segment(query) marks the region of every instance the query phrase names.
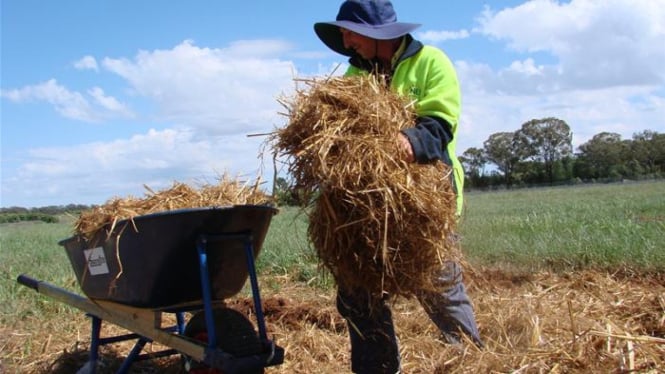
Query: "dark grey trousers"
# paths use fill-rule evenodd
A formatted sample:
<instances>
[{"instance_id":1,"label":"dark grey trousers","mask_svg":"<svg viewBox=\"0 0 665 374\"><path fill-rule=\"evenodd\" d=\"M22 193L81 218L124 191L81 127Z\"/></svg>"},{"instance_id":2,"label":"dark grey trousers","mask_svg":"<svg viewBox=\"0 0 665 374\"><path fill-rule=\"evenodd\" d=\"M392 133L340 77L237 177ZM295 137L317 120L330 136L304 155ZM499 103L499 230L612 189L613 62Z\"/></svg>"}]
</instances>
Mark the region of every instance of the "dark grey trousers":
<instances>
[{"instance_id":1,"label":"dark grey trousers","mask_svg":"<svg viewBox=\"0 0 665 374\"><path fill-rule=\"evenodd\" d=\"M367 292L361 291L352 292L338 288L337 301L337 310L347 321L350 336L352 372L357 373L386 373L393 374L399 372L400 368L399 350L394 328L391 311L385 299L378 299ZM439 293L425 292L417 297L431 319L439 329L447 342L454 344L461 342L460 332L467 334L479 347L483 346L476 323L473 309L462 279L462 270L456 262L447 262L443 268L437 280L448 287L444 287L445 291Z\"/></svg>"}]
</instances>

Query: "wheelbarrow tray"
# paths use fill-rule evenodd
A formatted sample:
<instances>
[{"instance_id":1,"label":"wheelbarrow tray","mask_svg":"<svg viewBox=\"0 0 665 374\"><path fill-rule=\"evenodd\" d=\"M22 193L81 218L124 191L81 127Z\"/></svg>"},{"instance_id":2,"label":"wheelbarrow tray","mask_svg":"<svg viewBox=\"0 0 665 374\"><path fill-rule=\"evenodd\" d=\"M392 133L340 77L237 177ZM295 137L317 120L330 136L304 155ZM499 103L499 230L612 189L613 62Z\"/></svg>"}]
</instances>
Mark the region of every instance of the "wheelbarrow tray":
<instances>
[{"instance_id":1,"label":"wheelbarrow tray","mask_svg":"<svg viewBox=\"0 0 665 374\"><path fill-rule=\"evenodd\" d=\"M197 241L202 235L213 236L221 239L207 242L207 259L212 301L223 300L236 294L242 289L248 278L248 272L246 251L247 243L238 237L250 238L253 249L253 259L259 255L273 215L277 213L277 208L261 205L235 205L224 207L196 208L168 211L140 216L117 222L113 229L108 225L89 240L79 235L73 236L59 242L65 249L83 293L91 299L100 299L143 308L166 308L170 306L200 302L202 297L200 262L197 251Z\"/></svg>"}]
</instances>

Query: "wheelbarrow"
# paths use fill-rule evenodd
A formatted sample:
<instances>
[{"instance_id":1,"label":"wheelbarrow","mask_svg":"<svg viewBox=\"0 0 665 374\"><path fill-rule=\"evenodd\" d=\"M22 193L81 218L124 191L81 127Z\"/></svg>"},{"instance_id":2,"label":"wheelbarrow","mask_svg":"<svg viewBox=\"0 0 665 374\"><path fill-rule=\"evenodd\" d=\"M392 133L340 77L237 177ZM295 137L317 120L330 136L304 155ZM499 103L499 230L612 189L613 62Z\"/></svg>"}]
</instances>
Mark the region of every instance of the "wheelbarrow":
<instances>
[{"instance_id":1,"label":"wheelbarrow","mask_svg":"<svg viewBox=\"0 0 665 374\"><path fill-rule=\"evenodd\" d=\"M220 207L184 209L139 216L107 226L90 239L77 235L59 242L65 249L85 297L23 274L16 280L21 284L83 311L92 319L89 360L78 372L83 374L97 372L100 345L136 339L134 347L125 358L117 373L127 373L135 361L180 354L187 372L224 373L263 373L265 367L283 364L284 350L267 337L255 264L276 208L260 205L235 205ZM224 306L224 300L238 294L246 283L250 281L257 329L243 314ZM101 325L104 320L128 330L129 334L101 337ZM159 352L141 353L148 342L157 342L169 348ZM166 312L175 314L175 326L164 326L163 316ZM187 321L185 317L188 312L193 316Z\"/></svg>"}]
</instances>

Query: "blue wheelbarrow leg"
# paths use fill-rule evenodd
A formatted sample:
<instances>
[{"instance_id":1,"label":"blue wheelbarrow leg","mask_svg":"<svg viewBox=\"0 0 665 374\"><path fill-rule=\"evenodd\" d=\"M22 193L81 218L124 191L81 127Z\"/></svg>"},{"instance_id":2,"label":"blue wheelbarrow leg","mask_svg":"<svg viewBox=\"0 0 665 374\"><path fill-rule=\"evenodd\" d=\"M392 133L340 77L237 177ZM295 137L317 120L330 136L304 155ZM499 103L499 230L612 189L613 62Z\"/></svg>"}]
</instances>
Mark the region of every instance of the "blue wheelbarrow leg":
<instances>
[{"instance_id":1,"label":"blue wheelbarrow leg","mask_svg":"<svg viewBox=\"0 0 665 374\"><path fill-rule=\"evenodd\" d=\"M265 322L260 295L260 291L258 283L258 277L256 272L254 254L254 248L252 244L252 236L245 237L245 247L247 266L252 291L254 306L260 338L265 342L267 339L267 334L265 324Z\"/></svg>"},{"instance_id":2,"label":"blue wheelbarrow leg","mask_svg":"<svg viewBox=\"0 0 665 374\"><path fill-rule=\"evenodd\" d=\"M208 272L207 249L208 237L202 234L197 241L197 251L199 258L200 276L202 292L202 296L204 307L204 313L208 335L208 348L215 348L217 344L216 336L214 332L215 330L215 325L213 317L212 298L212 287L210 283L209 270Z\"/></svg>"},{"instance_id":3,"label":"blue wheelbarrow leg","mask_svg":"<svg viewBox=\"0 0 665 374\"><path fill-rule=\"evenodd\" d=\"M250 234L222 234L220 235L200 235L196 243L197 251L199 258L200 276L207 331L212 332L208 334L208 348L214 348L217 344L217 338L214 333L215 329L215 324L213 319L212 296L212 287L210 283L209 270L207 256L207 245L210 240L241 240L244 246L248 275L252 291L254 305L259 333L259 335L263 341L267 341L267 333L265 323L265 318L263 313L257 274L255 264L253 238Z\"/></svg>"},{"instance_id":4,"label":"blue wheelbarrow leg","mask_svg":"<svg viewBox=\"0 0 665 374\"><path fill-rule=\"evenodd\" d=\"M99 347L114 341L124 341L134 338L138 338L138 339L131 351L125 358L121 366L116 373L119 374L124 374L129 372L131 366L149 341L148 339L134 334L129 334L125 336L121 336L104 339L100 338L101 332L102 319L90 314L88 314L91 319L91 340L89 352L89 359L77 372L77 374L96 374L99 358Z\"/></svg>"},{"instance_id":5,"label":"blue wheelbarrow leg","mask_svg":"<svg viewBox=\"0 0 665 374\"><path fill-rule=\"evenodd\" d=\"M89 352L89 356L88 360L77 372L77 374L95 374L97 366L99 354L100 337L100 333L102 320L94 315L89 315L91 318L91 340Z\"/></svg>"}]
</instances>

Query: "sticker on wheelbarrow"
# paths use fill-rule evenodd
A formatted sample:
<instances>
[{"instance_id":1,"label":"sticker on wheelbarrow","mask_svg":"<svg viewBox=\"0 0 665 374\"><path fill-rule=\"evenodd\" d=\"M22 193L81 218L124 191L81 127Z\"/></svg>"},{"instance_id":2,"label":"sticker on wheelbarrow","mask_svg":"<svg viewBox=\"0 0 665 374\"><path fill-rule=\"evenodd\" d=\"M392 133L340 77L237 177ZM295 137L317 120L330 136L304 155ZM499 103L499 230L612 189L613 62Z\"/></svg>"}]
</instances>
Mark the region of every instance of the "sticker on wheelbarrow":
<instances>
[{"instance_id":1,"label":"sticker on wheelbarrow","mask_svg":"<svg viewBox=\"0 0 665 374\"><path fill-rule=\"evenodd\" d=\"M87 261L89 271L90 275L96 275L105 274L109 273L109 271L102 246L90 249L84 250L84 254Z\"/></svg>"}]
</instances>

